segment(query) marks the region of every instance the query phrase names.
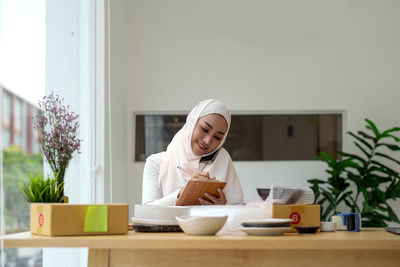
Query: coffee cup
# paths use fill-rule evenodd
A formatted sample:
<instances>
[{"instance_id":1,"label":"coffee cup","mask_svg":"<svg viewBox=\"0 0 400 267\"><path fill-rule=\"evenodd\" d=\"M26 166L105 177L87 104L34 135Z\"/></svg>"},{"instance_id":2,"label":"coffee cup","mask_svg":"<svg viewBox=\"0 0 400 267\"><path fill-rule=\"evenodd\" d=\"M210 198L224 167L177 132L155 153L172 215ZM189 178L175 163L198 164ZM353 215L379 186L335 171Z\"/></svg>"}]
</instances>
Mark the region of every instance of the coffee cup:
<instances>
[{"instance_id":1,"label":"coffee cup","mask_svg":"<svg viewBox=\"0 0 400 267\"><path fill-rule=\"evenodd\" d=\"M331 218L331 222L337 223L336 224L336 230L340 231L343 230L347 230L347 228L345 224L343 222L343 216L340 214L336 214L338 215L333 215Z\"/></svg>"},{"instance_id":2,"label":"coffee cup","mask_svg":"<svg viewBox=\"0 0 400 267\"><path fill-rule=\"evenodd\" d=\"M346 224L348 232L349 231L355 232L359 232L361 228L361 224L360 215L359 213L349 213L345 215L346 219Z\"/></svg>"}]
</instances>

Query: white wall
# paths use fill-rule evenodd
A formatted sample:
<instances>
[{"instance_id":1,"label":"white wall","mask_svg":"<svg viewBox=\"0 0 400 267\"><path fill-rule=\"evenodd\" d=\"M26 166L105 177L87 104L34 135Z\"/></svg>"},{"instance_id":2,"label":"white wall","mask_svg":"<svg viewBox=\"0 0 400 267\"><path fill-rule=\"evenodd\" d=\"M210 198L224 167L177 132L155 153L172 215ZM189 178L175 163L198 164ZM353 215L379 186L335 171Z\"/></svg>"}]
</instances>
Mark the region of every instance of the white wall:
<instances>
[{"instance_id":1,"label":"white wall","mask_svg":"<svg viewBox=\"0 0 400 267\"><path fill-rule=\"evenodd\" d=\"M141 183L143 163L133 163L132 125L132 111L188 111L199 101L208 98L218 98L225 102L232 111L267 111L345 110L345 129L355 131L364 127L364 118L371 118L381 129L400 125L398 102L400 98L400 5L399 1L350 0L300 1L284 0L268 1L210 0L206 1L187 0L111 1L111 72L113 135L113 202L141 203ZM324 165L318 162L235 162L248 202L256 199L255 186L269 186L272 182L280 182L290 185L306 185L306 179L323 176ZM349 150L353 150L352 144L346 144Z\"/></svg>"}]
</instances>

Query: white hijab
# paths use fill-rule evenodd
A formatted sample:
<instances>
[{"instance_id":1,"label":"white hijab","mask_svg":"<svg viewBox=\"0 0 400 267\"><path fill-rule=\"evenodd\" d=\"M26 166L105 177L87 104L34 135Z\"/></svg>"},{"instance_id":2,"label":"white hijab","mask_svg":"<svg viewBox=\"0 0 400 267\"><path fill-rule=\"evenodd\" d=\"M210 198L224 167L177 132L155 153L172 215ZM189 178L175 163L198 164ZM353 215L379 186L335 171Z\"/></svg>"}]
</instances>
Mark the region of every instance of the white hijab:
<instances>
[{"instance_id":1,"label":"white hijab","mask_svg":"<svg viewBox=\"0 0 400 267\"><path fill-rule=\"evenodd\" d=\"M230 187L229 180L239 181L230 157L227 151L222 146L226 139L231 123L231 116L224 103L218 100L209 99L201 102L193 108L187 117L186 123L178 132L168 146L166 151L149 156L146 160L152 160L160 165L159 180L163 196L170 194L185 184L190 175L178 169L177 165L192 172L207 171L210 177L216 177L217 180L224 181L228 183L224 190ZM221 114L227 122L228 126L226 133L217 149L208 154L209 155L219 150L212 161L200 162L201 158L207 155L196 156L193 152L191 146L191 138L198 119L212 113ZM240 188L240 195L242 193ZM228 195L227 198L229 204Z\"/></svg>"}]
</instances>

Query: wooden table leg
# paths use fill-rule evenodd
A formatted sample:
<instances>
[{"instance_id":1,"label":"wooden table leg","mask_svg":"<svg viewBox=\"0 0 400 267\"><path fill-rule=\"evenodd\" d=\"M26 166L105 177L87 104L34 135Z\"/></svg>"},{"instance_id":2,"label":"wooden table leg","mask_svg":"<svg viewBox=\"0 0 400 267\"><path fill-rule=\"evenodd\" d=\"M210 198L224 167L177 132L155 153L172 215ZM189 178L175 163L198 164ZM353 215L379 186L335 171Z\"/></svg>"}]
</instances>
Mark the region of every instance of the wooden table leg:
<instances>
[{"instance_id":1,"label":"wooden table leg","mask_svg":"<svg viewBox=\"0 0 400 267\"><path fill-rule=\"evenodd\" d=\"M89 249L88 260L88 267L109 267L109 249Z\"/></svg>"}]
</instances>

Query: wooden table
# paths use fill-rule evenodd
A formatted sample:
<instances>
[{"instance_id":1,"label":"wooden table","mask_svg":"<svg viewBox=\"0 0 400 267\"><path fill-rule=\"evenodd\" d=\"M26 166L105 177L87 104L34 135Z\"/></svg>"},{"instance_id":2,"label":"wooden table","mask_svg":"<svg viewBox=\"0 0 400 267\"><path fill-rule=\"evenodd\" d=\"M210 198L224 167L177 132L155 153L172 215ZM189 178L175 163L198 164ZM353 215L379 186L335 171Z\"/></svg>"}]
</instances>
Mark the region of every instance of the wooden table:
<instances>
[{"instance_id":1,"label":"wooden table","mask_svg":"<svg viewBox=\"0 0 400 267\"><path fill-rule=\"evenodd\" d=\"M333 233L300 234L286 234L282 236L264 236L229 235L219 236L189 236L182 233L141 233L131 232L127 235L105 236L86 236L48 237L32 235L28 232L9 235L5 236L5 247L89 247L88 267L117 266L256 266L273 266L277 267L288 266L333 266L337 267L350 266L396 266L400 266L400 236L389 233L382 229L374 229L364 229L360 232L337 231Z\"/></svg>"}]
</instances>

